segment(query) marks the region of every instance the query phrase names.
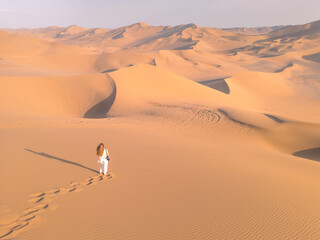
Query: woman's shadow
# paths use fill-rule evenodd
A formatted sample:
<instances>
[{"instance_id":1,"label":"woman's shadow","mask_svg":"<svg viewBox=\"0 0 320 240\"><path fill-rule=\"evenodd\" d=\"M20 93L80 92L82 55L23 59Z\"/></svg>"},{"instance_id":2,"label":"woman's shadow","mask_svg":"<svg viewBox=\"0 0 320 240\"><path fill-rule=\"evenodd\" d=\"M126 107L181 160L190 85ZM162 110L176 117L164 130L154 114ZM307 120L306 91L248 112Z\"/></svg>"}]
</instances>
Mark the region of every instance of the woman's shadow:
<instances>
[{"instance_id":1,"label":"woman's shadow","mask_svg":"<svg viewBox=\"0 0 320 240\"><path fill-rule=\"evenodd\" d=\"M41 156L57 160L65 163L74 165L88 170L96 173L100 173L99 172L91 168L90 168L78 163L64 159L53 156L42 152L37 152L29 149L25 149L25 150Z\"/></svg>"}]
</instances>

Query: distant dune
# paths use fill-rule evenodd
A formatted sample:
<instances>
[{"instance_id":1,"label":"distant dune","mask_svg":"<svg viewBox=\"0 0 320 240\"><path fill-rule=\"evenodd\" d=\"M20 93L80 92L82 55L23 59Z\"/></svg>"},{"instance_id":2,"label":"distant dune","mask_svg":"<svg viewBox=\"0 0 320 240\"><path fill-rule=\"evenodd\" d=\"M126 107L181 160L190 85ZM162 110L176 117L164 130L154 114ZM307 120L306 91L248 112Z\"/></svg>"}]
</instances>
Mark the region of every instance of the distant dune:
<instances>
[{"instance_id":1,"label":"distant dune","mask_svg":"<svg viewBox=\"0 0 320 240\"><path fill-rule=\"evenodd\" d=\"M223 30L229 31L232 32L239 34L248 35L260 35L267 34L271 32L282 28L286 26L272 26L270 27L258 27L248 28L244 27L236 28L224 28Z\"/></svg>"},{"instance_id":2,"label":"distant dune","mask_svg":"<svg viewBox=\"0 0 320 240\"><path fill-rule=\"evenodd\" d=\"M183 24L176 26L152 26L142 22L114 29L52 26L38 29L0 29L0 239L221 239L319 239L320 210L319 206L320 106L319 58L320 20L303 25L224 29L201 27L194 24ZM95 147L103 141L110 151L109 175L99 177Z\"/></svg>"}]
</instances>

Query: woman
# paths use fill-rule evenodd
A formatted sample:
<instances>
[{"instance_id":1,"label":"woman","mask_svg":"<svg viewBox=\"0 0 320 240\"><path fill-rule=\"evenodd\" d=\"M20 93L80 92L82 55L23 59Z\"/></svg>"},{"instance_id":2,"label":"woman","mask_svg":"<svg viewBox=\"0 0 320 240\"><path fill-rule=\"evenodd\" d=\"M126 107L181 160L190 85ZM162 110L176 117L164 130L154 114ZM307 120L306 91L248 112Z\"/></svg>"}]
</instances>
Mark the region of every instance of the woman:
<instances>
[{"instance_id":1,"label":"woman","mask_svg":"<svg viewBox=\"0 0 320 240\"><path fill-rule=\"evenodd\" d=\"M103 173L105 175L106 175L108 166L109 157L109 153L107 149L105 148L103 143L100 143L97 148L96 151L97 154L99 158L98 163L100 163L100 174L101 174L103 170Z\"/></svg>"}]
</instances>

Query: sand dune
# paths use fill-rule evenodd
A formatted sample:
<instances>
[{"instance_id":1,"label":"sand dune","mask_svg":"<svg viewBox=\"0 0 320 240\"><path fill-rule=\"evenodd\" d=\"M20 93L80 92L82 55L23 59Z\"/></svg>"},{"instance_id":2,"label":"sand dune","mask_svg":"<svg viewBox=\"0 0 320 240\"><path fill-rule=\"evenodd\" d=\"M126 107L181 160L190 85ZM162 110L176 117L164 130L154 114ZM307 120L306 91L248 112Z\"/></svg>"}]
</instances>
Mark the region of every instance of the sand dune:
<instances>
[{"instance_id":1,"label":"sand dune","mask_svg":"<svg viewBox=\"0 0 320 240\"><path fill-rule=\"evenodd\" d=\"M51 116L58 117L82 117L86 114L88 116L106 114L107 110L103 108L98 114L94 110L89 111L93 106L109 97L113 93L114 89L112 79L100 74L88 75L55 77L44 77L40 76L34 77L10 77L0 78L1 94L1 116L7 118L13 118L15 117L22 118L26 116L39 117Z\"/></svg>"},{"instance_id":2,"label":"sand dune","mask_svg":"<svg viewBox=\"0 0 320 240\"><path fill-rule=\"evenodd\" d=\"M1 35L1 58L9 57L8 58L12 57L17 58L21 57L26 58L32 58L41 55L50 55L62 53L65 55L76 54L87 54L90 52L76 47L67 47L63 45L58 43L50 42L32 37L23 35L18 33L8 33L2 30Z\"/></svg>"},{"instance_id":3,"label":"sand dune","mask_svg":"<svg viewBox=\"0 0 320 240\"><path fill-rule=\"evenodd\" d=\"M308 121L316 123L319 123L319 117L320 113L316 103L319 101L319 97L320 89L318 84L310 86L291 81L282 74L272 73L248 72L236 75L226 81L230 89L230 95L246 103L256 109L261 111L265 111L271 114L279 115L299 121Z\"/></svg>"},{"instance_id":4,"label":"sand dune","mask_svg":"<svg viewBox=\"0 0 320 240\"><path fill-rule=\"evenodd\" d=\"M203 28L193 24L185 24L172 27L173 26L150 26L145 23L137 23L131 25L115 29L87 29L77 26L72 26L65 28L58 28L52 27L45 29L28 30L24 29L17 30L15 31L38 36L40 35L43 39L57 40L66 44L80 46L85 46L96 49L96 51L113 52L125 49L131 49L135 51L148 52L153 52L159 50L182 50L191 49L200 42L205 42L209 41L210 43L219 41L231 44L241 44L241 43L228 40L227 37L233 37L235 34L219 29L207 28ZM220 49L224 46L220 43L219 43L210 46ZM244 40L244 36L235 36ZM251 39L253 37L248 36L247 39Z\"/></svg>"},{"instance_id":5,"label":"sand dune","mask_svg":"<svg viewBox=\"0 0 320 240\"><path fill-rule=\"evenodd\" d=\"M249 35L259 35L266 34L271 32L282 28L286 26L273 26L271 27L258 27L248 28L244 27L238 28L226 28L222 29L224 30L240 34Z\"/></svg>"},{"instance_id":6,"label":"sand dune","mask_svg":"<svg viewBox=\"0 0 320 240\"><path fill-rule=\"evenodd\" d=\"M319 144L320 140L319 21L306 24L279 28L233 29L203 28L191 23L174 26L152 26L141 22L115 29L93 28L89 29L74 25L66 28L53 26L39 29L1 29L0 34L0 208L0 239L106 239L193 239L319 239ZM99 176L95 148L100 142L104 142L111 153L110 174L105 177Z\"/></svg>"},{"instance_id":7,"label":"sand dune","mask_svg":"<svg viewBox=\"0 0 320 240\"><path fill-rule=\"evenodd\" d=\"M276 30L270 33L269 32L269 36L273 38L286 37L301 37L307 35L312 35L320 33L320 20L302 25L287 26L283 28Z\"/></svg>"}]
</instances>

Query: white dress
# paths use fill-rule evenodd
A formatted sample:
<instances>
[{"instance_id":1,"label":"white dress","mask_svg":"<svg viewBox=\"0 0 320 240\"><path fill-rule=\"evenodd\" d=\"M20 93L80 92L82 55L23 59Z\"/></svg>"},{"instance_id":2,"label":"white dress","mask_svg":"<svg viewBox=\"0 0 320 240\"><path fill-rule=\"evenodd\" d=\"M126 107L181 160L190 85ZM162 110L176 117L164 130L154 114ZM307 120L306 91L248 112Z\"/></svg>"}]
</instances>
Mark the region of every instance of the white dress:
<instances>
[{"instance_id":1,"label":"white dress","mask_svg":"<svg viewBox=\"0 0 320 240\"><path fill-rule=\"evenodd\" d=\"M100 164L100 175L103 171L104 175L107 173L108 163L107 157L109 154L108 150L106 149L105 148L102 156L99 156L98 164L99 162Z\"/></svg>"}]
</instances>

